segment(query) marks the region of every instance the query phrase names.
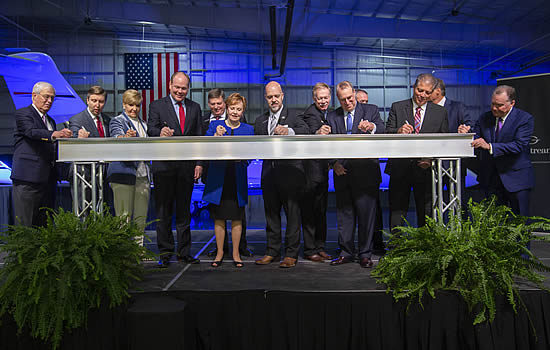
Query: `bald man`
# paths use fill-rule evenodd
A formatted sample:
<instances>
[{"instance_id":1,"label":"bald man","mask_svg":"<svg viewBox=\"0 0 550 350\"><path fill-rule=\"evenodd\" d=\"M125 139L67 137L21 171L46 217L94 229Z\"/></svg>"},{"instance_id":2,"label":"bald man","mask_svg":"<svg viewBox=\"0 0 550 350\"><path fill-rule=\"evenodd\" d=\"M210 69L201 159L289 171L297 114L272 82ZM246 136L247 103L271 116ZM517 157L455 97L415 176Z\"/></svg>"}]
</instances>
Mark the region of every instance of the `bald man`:
<instances>
[{"instance_id":1,"label":"bald man","mask_svg":"<svg viewBox=\"0 0 550 350\"><path fill-rule=\"evenodd\" d=\"M300 202L305 186L305 177L303 164L302 160L264 160L262 167L261 184L263 195L266 223L266 232L267 240L266 255L262 258L255 261L257 265L266 265L279 260L281 256L282 246L281 217L281 208L284 208L287 220L287 225L285 235L285 257L280 263L280 268L290 268L296 266L300 244ZM273 81L267 84L265 88L265 98L269 108L267 112L257 117L255 124L255 135L267 135L275 137L309 133L309 128L300 116L283 105L284 95L280 84Z\"/></svg>"}]
</instances>

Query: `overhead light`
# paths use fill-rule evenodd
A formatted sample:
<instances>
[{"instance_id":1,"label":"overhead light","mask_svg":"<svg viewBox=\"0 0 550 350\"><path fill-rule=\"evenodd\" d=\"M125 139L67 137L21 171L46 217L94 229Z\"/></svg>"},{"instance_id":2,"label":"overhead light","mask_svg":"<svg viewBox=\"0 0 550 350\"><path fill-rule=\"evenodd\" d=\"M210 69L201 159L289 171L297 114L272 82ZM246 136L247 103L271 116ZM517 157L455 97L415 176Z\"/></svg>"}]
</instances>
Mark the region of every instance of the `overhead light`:
<instances>
[{"instance_id":1,"label":"overhead light","mask_svg":"<svg viewBox=\"0 0 550 350\"><path fill-rule=\"evenodd\" d=\"M138 24L147 25L153 25L157 23L146 21L137 21Z\"/></svg>"},{"instance_id":2,"label":"overhead light","mask_svg":"<svg viewBox=\"0 0 550 350\"><path fill-rule=\"evenodd\" d=\"M324 46L344 46L345 44L344 42L338 41L325 41L321 44Z\"/></svg>"},{"instance_id":3,"label":"overhead light","mask_svg":"<svg viewBox=\"0 0 550 350\"><path fill-rule=\"evenodd\" d=\"M139 39L120 38L113 38L113 40L122 41L141 42L153 43L166 44L179 44L176 42L160 40Z\"/></svg>"}]
</instances>

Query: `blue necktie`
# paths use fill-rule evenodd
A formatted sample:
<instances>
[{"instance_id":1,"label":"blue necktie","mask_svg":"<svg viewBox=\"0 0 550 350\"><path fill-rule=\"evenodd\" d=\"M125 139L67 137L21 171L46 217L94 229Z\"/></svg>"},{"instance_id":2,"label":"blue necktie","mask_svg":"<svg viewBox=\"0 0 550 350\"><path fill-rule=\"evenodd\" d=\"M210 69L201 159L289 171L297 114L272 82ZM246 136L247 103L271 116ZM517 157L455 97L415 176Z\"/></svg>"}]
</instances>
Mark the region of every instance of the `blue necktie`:
<instances>
[{"instance_id":1,"label":"blue necktie","mask_svg":"<svg viewBox=\"0 0 550 350\"><path fill-rule=\"evenodd\" d=\"M352 128L353 124L351 112L348 112L347 116L346 123L347 134L352 134Z\"/></svg>"}]
</instances>

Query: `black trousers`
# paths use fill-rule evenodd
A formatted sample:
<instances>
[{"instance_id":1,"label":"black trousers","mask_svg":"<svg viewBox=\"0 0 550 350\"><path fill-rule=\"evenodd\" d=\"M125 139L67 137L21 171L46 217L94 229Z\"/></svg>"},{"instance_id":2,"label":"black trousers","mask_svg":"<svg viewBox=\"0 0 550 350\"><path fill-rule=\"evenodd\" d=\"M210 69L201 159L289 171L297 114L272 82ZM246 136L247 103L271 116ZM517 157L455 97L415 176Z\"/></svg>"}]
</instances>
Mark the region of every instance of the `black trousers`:
<instances>
[{"instance_id":1,"label":"black trousers","mask_svg":"<svg viewBox=\"0 0 550 350\"><path fill-rule=\"evenodd\" d=\"M357 181L352 181L351 175L343 175L341 176L334 176L334 181L336 196L338 231L338 242L341 249L340 256L347 257L352 257L356 255L360 258L371 258L373 247L373 239L377 212L378 184L368 187L357 184ZM354 236L356 225L357 229L358 247L355 249Z\"/></svg>"},{"instance_id":2,"label":"black trousers","mask_svg":"<svg viewBox=\"0 0 550 350\"><path fill-rule=\"evenodd\" d=\"M390 175L389 191L390 209L390 226L392 230L397 226L404 226L404 217L406 217L408 211L411 186L413 191L416 209L417 223L418 227L426 225L425 215L432 215L432 189L431 168L423 169L416 165L416 162L412 161L408 171L402 172L403 176Z\"/></svg>"},{"instance_id":3,"label":"black trousers","mask_svg":"<svg viewBox=\"0 0 550 350\"><path fill-rule=\"evenodd\" d=\"M31 183L23 181L14 180L12 189L13 197L13 202L15 218L15 224L20 224L26 226L45 226L47 222L46 208L54 208L56 192L56 182L53 172L46 183Z\"/></svg>"},{"instance_id":4,"label":"black trousers","mask_svg":"<svg viewBox=\"0 0 550 350\"><path fill-rule=\"evenodd\" d=\"M296 179L297 183L289 184L282 181L279 171L272 171L262 179L262 188L266 221L266 232L267 240L266 255L281 257L282 239L281 210L283 208L287 219L287 224L285 234L285 256L298 259L300 244L300 201L303 194L303 174L301 179Z\"/></svg>"},{"instance_id":5,"label":"black trousers","mask_svg":"<svg viewBox=\"0 0 550 350\"><path fill-rule=\"evenodd\" d=\"M308 188L305 192L301 201L301 213L304 249L304 256L310 256L325 250L325 246L327 233L327 218L326 214L328 203L328 182L315 184L312 188Z\"/></svg>"},{"instance_id":6,"label":"black trousers","mask_svg":"<svg viewBox=\"0 0 550 350\"><path fill-rule=\"evenodd\" d=\"M176 207L176 224L177 246L176 251L177 255L182 257L190 254L191 242L191 234L190 230L191 216L190 209L191 199L194 183L193 178L195 170L188 167L180 167L176 169L164 172L158 172L153 174L154 186L154 194L156 210L156 214L158 221L156 227L159 252L164 255L163 259L169 259L170 255L174 252L175 244L172 232L172 217L175 201Z\"/></svg>"}]
</instances>

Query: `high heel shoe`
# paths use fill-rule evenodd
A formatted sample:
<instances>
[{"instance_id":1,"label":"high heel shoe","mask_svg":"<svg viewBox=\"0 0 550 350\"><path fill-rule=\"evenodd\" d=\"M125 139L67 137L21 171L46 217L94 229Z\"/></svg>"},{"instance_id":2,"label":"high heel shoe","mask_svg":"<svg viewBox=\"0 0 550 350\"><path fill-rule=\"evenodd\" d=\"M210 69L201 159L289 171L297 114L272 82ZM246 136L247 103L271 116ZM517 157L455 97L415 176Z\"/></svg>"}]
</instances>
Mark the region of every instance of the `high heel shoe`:
<instances>
[{"instance_id":1,"label":"high heel shoe","mask_svg":"<svg viewBox=\"0 0 550 350\"><path fill-rule=\"evenodd\" d=\"M223 261L223 259L218 261L214 261L211 263L211 267L217 268L218 267L222 265Z\"/></svg>"},{"instance_id":2,"label":"high heel shoe","mask_svg":"<svg viewBox=\"0 0 550 350\"><path fill-rule=\"evenodd\" d=\"M234 259L233 263L236 268L240 268L244 267L244 263L241 261L235 261Z\"/></svg>"}]
</instances>

